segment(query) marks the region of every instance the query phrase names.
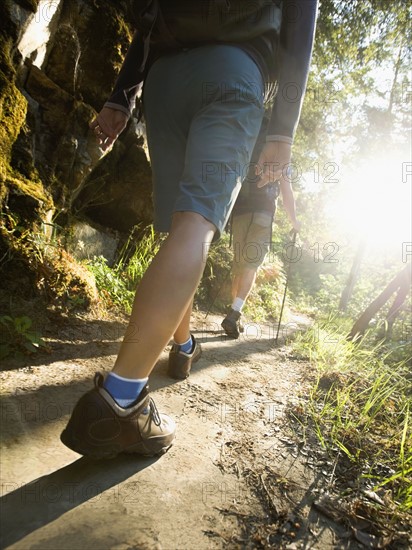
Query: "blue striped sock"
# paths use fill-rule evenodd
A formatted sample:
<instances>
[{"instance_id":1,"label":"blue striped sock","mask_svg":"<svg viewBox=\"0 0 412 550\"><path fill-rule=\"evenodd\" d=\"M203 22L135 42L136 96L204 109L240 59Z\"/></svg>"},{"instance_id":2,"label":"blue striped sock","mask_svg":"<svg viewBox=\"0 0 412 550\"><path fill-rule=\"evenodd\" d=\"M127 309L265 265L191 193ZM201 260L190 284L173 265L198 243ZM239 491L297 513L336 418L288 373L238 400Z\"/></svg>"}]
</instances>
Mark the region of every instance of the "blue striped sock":
<instances>
[{"instance_id":1,"label":"blue striped sock","mask_svg":"<svg viewBox=\"0 0 412 550\"><path fill-rule=\"evenodd\" d=\"M120 407L126 408L135 402L141 392L148 382L148 378L142 379L130 379L122 377L112 372L106 377L103 386L113 398Z\"/></svg>"},{"instance_id":2,"label":"blue striped sock","mask_svg":"<svg viewBox=\"0 0 412 550\"><path fill-rule=\"evenodd\" d=\"M189 339L185 342L181 344L176 344L179 346L180 350L181 351L182 351L189 354L193 351L193 339L191 335L190 335Z\"/></svg>"}]
</instances>

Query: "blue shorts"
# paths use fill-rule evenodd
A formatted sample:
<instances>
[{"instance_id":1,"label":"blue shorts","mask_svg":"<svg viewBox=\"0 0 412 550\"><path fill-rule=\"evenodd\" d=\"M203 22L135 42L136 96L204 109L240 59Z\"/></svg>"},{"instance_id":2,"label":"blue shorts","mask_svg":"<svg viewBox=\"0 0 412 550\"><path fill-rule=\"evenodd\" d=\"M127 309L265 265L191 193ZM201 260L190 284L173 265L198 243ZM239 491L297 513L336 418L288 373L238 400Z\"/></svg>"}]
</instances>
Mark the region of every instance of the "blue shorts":
<instances>
[{"instance_id":1,"label":"blue shorts","mask_svg":"<svg viewBox=\"0 0 412 550\"><path fill-rule=\"evenodd\" d=\"M189 211L198 213L214 224L217 230L216 238L223 231L247 171L251 156L260 128L264 112L264 84L260 70L251 57L239 47L228 45L207 45L164 56L157 60L150 69L144 87L144 111L146 122L147 137L153 176L154 226L158 231L169 232L174 211Z\"/></svg>"}]
</instances>

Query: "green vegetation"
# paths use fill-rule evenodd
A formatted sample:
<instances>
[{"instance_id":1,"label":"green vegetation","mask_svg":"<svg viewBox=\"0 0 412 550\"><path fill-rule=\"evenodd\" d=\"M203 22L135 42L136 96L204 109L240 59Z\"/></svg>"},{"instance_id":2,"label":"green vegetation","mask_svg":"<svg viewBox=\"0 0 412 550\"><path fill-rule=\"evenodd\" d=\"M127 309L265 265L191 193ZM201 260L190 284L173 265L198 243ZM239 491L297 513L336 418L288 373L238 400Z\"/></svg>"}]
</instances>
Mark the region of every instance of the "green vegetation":
<instances>
[{"instance_id":1,"label":"green vegetation","mask_svg":"<svg viewBox=\"0 0 412 550\"><path fill-rule=\"evenodd\" d=\"M22 274L30 273L33 287L46 297L46 302L55 302L56 306L69 310L80 308L84 309L97 305L98 297L94 279L87 269L76 261L62 246L58 238L49 238L39 229L35 230L27 228L20 220L18 216L4 212L0 219L0 244L8 251L2 258L2 262L9 265L8 269L4 269L4 276L5 286L17 291Z\"/></svg>"},{"instance_id":2,"label":"green vegetation","mask_svg":"<svg viewBox=\"0 0 412 550\"><path fill-rule=\"evenodd\" d=\"M226 309L231 300L230 279L232 258L229 233L223 233L220 239L211 245L204 272L195 297L195 305L200 307L207 311L223 313Z\"/></svg>"},{"instance_id":3,"label":"green vegetation","mask_svg":"<svg viewBox=\"0 0 412 550\"><path fill-rule=\"evenodd\" d=\"M376 535L382 535L385 531L407 526L411 527L407 512L412 509L412 432L411 417L412 403L411 364L412 358L410 345L379 340L370 332L357 344L347 341L350 320L333 317L315 323L312 329L298 336L293 344L293 353L310 364L307 375L311 388L305 399L297 406L291 409L291 416L296 428L308 438L314 433L325 451L330 455L333 465L329 490L337 492L342 500L355 502L367 492L376 496L374 501L362 504L370 525L370 531Z\"/></svg>"},{"instance_id":4,"label":"green vegetation","mask_svg":"<svg viewBox=\"0 0 412 550\"><path fill-rule=\"evenodd\" d=\"M130 314L136 288L148 266L149 266L160 245L162 238L155 234L152 225L144 231L138 240L136 236L137 230L132 232L120 253L119 257L114 266L110 267L104 257L100 256L87 261L85 264L89 271L94 275L98 291L106 307L116 307L125 312Z\"/></svg>"},{"instance_id":5,"label":"green vegetation","mask_svg":"<svg viewBox=\"0 0 412 550\"><path fill-rule=\"evenodd\" d=\"M41 337L39 333L33 328L31 318L27 316L15 317L4 315L0 317L0 360L13 355L16 358L24 354L32 354L42 349L47 349L47 345Z\"/></svg>"},{"instance_id":6,"label":"green vegetation","mask_svg":"<svg viewBox=\"0 0 412 550\"><path fill-rule=\"evenodd\" d=\"M369 533L379 535L406 527L412 506L412 406L410 294L388 332L390 302L373 315L368 332L355 343L347 340L352 324L411 257L403 257L402 243L411 239L398 231L398 220L407 219L403 205L410 205L410 192L405 191L412 177L404 165L410 163L410 63L411 49L410 2L403 0L321 0L312 66L303 111L294 146L294 186L302 229L298 245L299 259L292 264L287 305L314 318L311 330L296 337L290 348L295 357L308 364L308 394L292 411L293 426L309 440L312 434L331 457L330 488L357 514L369 522ZM12 297L22 291L27 276L32 286L46 297L46 301L69 312L102 304L130 313L135 289L162 241L150 228L132 233L112 267L101 256L80 264L64 249L58 238L47 239L40 228L46 210L54 210L49 190L57 202L65 184L56 178L41 182L33 163L26 166L24 156L13 163L13 145L31 124L27 119L28 102L16 85L16 61L11 58L20 32L2 2L0 14L5 33L0 38L0 259L4 286ZM81 73L89 75L77 92L85 101L96 107L104 103L131 38L131 30L116 7L97 1L89 5L97 10L93 26L76 29L81 36L84 32ZM284 251L289 242L290 225L280 205L276 218L273 251L262 270L244 310L250 320L278 319L287 268ZM196 300L198 306L221 314L230 302L231 253L228 234L212 245ZM0 357L37 352L46 346L27 315L1 315ZM358 253L359 263L345 306L338 310ZM95 51L112 51L115 35L115 51L103 66L96 62ZM37 0L18 0L19 4L34 11ZM139 178L139 172L133 164L130 177ZM374 498L368 502L360 499L366 492Z\"/></svg>"},{"instance_id":7,"label":"green vegetation","mask_svg":"<svg viewBox=\"0 0 412 550\"><path fill-rule=\"evenodd\" d=\"M406 547L405 534L411 531L412 485L412 455L411 410L412 403L411 294L398 308L392 306L401 293L394 294L373 316L366 334L355 343L346 339L354 323L412 258L402 253L402 244L410 240L410 215L403 205L410 204L410 180L402 172L405 163L410 162L410 97L404 91L410 89L410 64L411 48L410 3L403 0L367 0L363 1L321 0L312 68L294 152L298 175L294 183L297 194L298 213L303 223L300 243L301 259L291 267L290 293L295 308L313 317L313 328L306 333L298 335L291 347L292 356L308 362L306 394L298 405L291 407L293 428L308 441L317 440L329 455L331 466L327 468L328 490L339 503L337 518L350 529L357 522L364 522L359 540L369 547Z\"/></svg>"}]
</instances>

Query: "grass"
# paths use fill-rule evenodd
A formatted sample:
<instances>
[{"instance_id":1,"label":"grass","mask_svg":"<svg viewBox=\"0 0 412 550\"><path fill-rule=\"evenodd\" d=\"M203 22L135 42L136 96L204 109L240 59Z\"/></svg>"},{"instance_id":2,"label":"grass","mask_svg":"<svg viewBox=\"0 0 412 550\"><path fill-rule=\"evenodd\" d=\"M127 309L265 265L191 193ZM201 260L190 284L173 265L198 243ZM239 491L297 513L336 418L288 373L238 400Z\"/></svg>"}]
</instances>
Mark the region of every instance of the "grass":
<instances>
[{"instance_id":1,"label":"grass","mask_svg":"<svg viewBox=\"0 0 412 550\"><path fill-rule=\"evenodd\" d=\"M303 334L299 334L294 342L294 353L300 358L309 360L314 368L310 391L304 405L306 414L307 428L312 428L324 450L334 457L335 489L355 500L366 491L372 491L381 503L374 503L367 506L372 531L376 534L395 528L402 532L402 526L411 526L412 520L408 514L412 508L412 438L411 425L412 391L410 366L411 362L411 348L404 344L390 346L383 340L373 341L368 334L357 345L346 340L349 323L344 320L329 318Z\"/></svg>"},{"instance_id":2,"label":"grass","mask_svg":"<svg viewBox=\"0 0 412 550\"><path fill-rule=\"evenodd\" d=\"M131 234L120 252L119 257L116 263L113 267L108 266L107 260L103 256L96 257L86 262L86 267L91 271L95 278L97 288L107 307L117 307L127 313L131 312L136 288L146 270L150 264L160 245L162 238L157 236L154 231L151 225L144 232L137 241L134 230Z\"/></svg>"},{"instance_id":3,"label":"grass","mask_svg":"<svg viewBox=\"0 0 412 550\"><path fill-rule=\"evenodd\" d=\"M130 313L134 296L134 292L128 289L126 281L118 271L108 266L107 259L102 256L98 256L86 262L86 268L93 274L99 294L103 301L106 307L117 307L126 312Z\"/></svg>"}]
</instances>

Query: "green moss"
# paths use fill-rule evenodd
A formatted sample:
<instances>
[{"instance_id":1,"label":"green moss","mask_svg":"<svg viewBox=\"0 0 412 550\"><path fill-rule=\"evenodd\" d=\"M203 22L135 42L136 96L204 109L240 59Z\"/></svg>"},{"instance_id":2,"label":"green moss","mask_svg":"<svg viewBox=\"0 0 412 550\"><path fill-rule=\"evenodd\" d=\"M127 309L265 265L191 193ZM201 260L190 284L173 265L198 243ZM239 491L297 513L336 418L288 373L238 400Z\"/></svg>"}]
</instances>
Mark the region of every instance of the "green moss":
<instances>
[{"instance_id":1,"label":"green moss","mask_svg":"<svg viewBox=\"0 0 412 550\"><path fill-rule=\"evenodd\" d=\"M26 285L36 292L41 291L51 301L55 301L69 309L93 306L98 303L98 296L93 277L87 269L80 265L56 243L46 238L39 223L44 212L53 209L53 201L38 174L30 154L30 124L27 120L28 112L28 102L16 84L16 71L11 55L13 44L17 41L18 31L9 16L9 8L11 4L0 0L0 18L4 32L0 39L0 209L2 213L0 220L0 251L3 258L6 254L10 259L9 268L17 269L19 284L22 273L31 274ZM33 12L38 8L38 0L17 0L21 6ZM6 292L15 291L12 277L4 287ZM28 157L23 157L26 149Z\"/></svg>"},{"instance_id":2,"label":"green moss","mask_svg":"<svg viewBox=\"0 0 412 550\"><path fill-rule=\"evenodd\" d=\"M19 134L22 126L26 120L27 108L27 101L13 83L10 83L4 90L2 96L0 96L0 175L5 177L6 169L9 163L11 154L11 149Z\"/></svg>"},{"instance_id":3,"label":"green moss","mask_svg":"<svg viewBox=\"0 0 412 550\"><path fill-rule=\"evenodd\" d=\"M5 183L5 187L15 195L25 195L33 198L40 203L41 209L48 210L54 206L52 200L45 190L41 181L39 180L30 180L23 177L19 174L15 172L6 175Z\"/></svg>"},{"instance_id":4,"label":"green moss","mask_svg":"<svg viewBox=\"0 0 412 550\"><path fill-rule=\"evenodd\" d=\"M1 124L0 131L1 141L0 146L4 152L9 152L11 145L15 141L26 118L27 110L27 101L22 94L13 83L9 82L8 86L6 86L0 99L0 118ZM7 147L6 151L3 150Z\"/></svg>"},{"instance_id":5,"label":"green moss","mask_svg":"<svg viewBox=\"0 0 412 550\"><path fill-rule=\"evenodd\" d=\"M18 136L21 128L26 119L27 109L27 101L15 85L15 70L10 58L11 40L3 39L0 39L0 180L4 181L7 173L10 161L12 147Z\"/></svg>"},{"instance_id":6,"label":"green moss","mask_svg":"<svg viewBox=\"0 0 412 550\"><path fill-rule=\"evenodd\" d=\"M62 249L59 253L48 257L49 274L46 280L47 290L51 293L52 297L57 297L61 303L70 309L75 307L86 308L96 305L99 301L98 293L94 277L86 267L80 264L67 252Z\"/></svg>"},{"instance_id":7,"label":"green moss","mask_svg":"<svg viewBox=\"0 0 412 550\"><path fill-rule=\"evenodd\" d=\"M82 45L82 55L80 59L80 66L83 74L87 74L87 78L81 82L82 94L84 101L99 110L110 93L132 38L131 28L125 20L125 13L122 6L96 0L94 4L95 13L93 17L93 24L84 29L78 29L79 38Z\"/></svg>"},{"instance_id":8,"label":"green moss","mask_svg":"<svg viewBox=\"0 0 412 550\"><path fill-rule=\"evenodd\" d=\"M10 55L12 40L3 38L0 41L0 183L0 206L2 206L9 194L20 195L31 197L42 206L48 209L52 207L52 202L45 190L35 170L31 170L30 175L32 179L27 178L11 167L12 149L25 123L27 115L27 101L15 84L16 73L11 60Z\"/></svg>"},{"instance_id":9,"label":"green moss","mask_svg":"<svg viewBox=\"0 0 412 550\"><path fill-rule=\"evenodd\" d=\"M33 274L28 281L34 291L40 292L46 297L48 302L52 302L65 309L86 309L90 307L98 307L99 299L94 277L87 268L78 263L73 257L62 248L58 242L50 243L45 237L43 233L24 229L19 218L14 216L5 216L0 225L0 251L6 251L13 260L10 264L21 280L21 273L26 275ZM13 281L4 281L7 288L13 287Z\"/></svg>"},{"instance_id":10,"label":"green moss","mask_svg":"<svg viewBox=\"0 0 412 550\"><path fill-rule=\"evenodd\" d=\"M17 138L26 119L27 111L27 102L23 95L12 82L8 82L8 86L3 87L3 93L0 97L0 180L3 184L0 191L0 205L4 201L9 192L19 195L26 195L32 197L46 207L47 209L52 207L52 201L45 191L42 183L35 172L32 172L33 179L28 179L15 170L11 169L10 162L12 148Z\"/></svg>"}]
</instances>

